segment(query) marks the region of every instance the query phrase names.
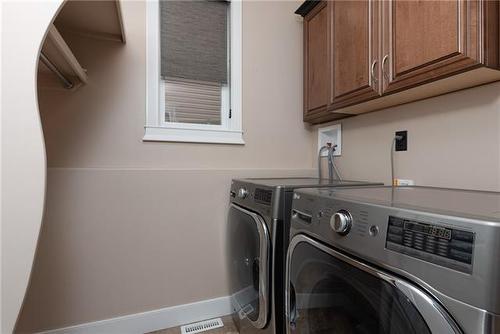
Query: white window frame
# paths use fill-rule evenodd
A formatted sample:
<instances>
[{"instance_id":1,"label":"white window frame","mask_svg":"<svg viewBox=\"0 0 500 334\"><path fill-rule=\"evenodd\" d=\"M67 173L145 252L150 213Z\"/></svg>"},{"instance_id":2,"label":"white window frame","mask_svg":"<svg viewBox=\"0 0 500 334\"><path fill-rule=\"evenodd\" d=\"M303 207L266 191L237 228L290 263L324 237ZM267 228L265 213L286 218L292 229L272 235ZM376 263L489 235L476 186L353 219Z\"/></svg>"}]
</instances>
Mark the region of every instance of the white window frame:
<instances>
[{"instance_id":1,"label":"white window frame","mask_svg":"<svg viewBox=\"0 0 500 334\"><path fill-rule=\"evenodd\" d=\"M162 94L162 80L160 80L160 21L159 0L149 0L146 4L146 119L144 141L192 142L205 143L244 144L242 128L242 95L241 91L242 85L242 4L241 0L232 0L230 4L230 91L230 98L231 118L229 118L229 110L223 106L221 112L221 125L215 125L165 122L164 105ZM223 89L222 94L229 94L228 90Z\"/></svg>"}]
</instances>

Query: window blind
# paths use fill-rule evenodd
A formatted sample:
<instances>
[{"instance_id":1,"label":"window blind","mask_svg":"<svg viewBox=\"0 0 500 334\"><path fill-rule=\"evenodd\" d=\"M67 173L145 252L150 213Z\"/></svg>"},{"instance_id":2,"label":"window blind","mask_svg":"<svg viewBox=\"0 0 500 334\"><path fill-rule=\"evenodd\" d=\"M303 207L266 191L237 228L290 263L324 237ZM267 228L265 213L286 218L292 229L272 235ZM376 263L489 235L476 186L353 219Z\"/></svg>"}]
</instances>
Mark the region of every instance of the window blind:
<instances>
[{"instance_id":1,"label":"window blind","mask_svg":"<svg viewBox=\"0 0 500 334\"><path fill-rule=\"evenodd\" d=\"M165 118L165 122L172 122L221 125L221 86L218 84L202 82L189 82L170 80L164 80Z\"/></svg>"},{"instance_id":2,"label":"window blind","mask_svg":"<svg viewBox=\"0 0 500 334\"><path fill-rule=\"evenodd\" d=\"M160 0L161 60L161 73L162 79L179 78L224 84L228 83L228 75L227 71L228 65L228 10L229 2L223 1L172 1Z\"/></svg>"}]
</instances>

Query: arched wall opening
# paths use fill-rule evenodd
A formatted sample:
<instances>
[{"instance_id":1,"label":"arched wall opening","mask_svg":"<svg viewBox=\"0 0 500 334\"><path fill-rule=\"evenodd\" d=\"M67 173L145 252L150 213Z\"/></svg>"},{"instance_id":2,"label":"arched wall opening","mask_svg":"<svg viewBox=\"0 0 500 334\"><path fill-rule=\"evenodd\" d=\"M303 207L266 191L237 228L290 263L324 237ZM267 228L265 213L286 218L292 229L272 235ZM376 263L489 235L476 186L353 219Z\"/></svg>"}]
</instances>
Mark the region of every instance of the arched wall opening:
<instances>
[{"instance_id":1,"label":"arched wall opening","mask_svg":"<svg viewBox=\"0 0 500 334\"><path fill-rule=\"evenodd\" d=\"M63 1L47 2L2 2L2 9L2 135L2 238L1 242L2 256L2 333L9 333L13 331L28 283L37 244L44 208L46 172L46 160L43 135L41 127L36 88L36 79L39 51L48 27L57 13Z\"/></svg>"},{"instance_id":2,"label":"arched wall opening","mask_svg":"<svg viewBox=\"0 0 500 334\"><path fill-rule=\"evenodd\" d=\"M2 3L2 122L2 322L2 333L12 333L16 323L22 324L21 306L30 296L28 285L37 280L37 271L33 271L48 241L43 238L47 213L46 193L50 195L51 183L47 178L47 165L52 164L46 154L46 141L53 129L47 128L45 120L49 108L46 101L51 100L58 105L58 95L76 94L85 83L79 76L87 73L75 71L74 61L78 60L62 35L69 34L82 34L84 24L91 26L84 33L94 34L88 38L98 39L105 35L107 41L122 45L124 34L119 3L115 1L87 1L56 0L47 2L36 2L12 1ZM60 77L67 77L73 84L70 90ZM91 17L82 21L81 16ZM57 262L56 258L49 260Z\"/></svg>"}]
</instances>

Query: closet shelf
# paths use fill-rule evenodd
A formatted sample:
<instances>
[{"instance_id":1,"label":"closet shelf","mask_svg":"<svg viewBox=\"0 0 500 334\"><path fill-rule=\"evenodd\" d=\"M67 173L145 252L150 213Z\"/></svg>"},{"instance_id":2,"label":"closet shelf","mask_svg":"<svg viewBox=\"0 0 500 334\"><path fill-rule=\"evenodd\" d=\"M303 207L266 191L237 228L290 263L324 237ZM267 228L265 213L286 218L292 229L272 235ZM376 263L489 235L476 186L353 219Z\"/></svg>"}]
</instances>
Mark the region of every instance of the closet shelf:
<instances>
[{"instance_id":1,"label":"closet shelf","mask_svg":"<svg viewBox=\"0 0 500 334\"><path fill-rule=\"evenodd\" d=\"M120 42L125 43L125 33L122 14L121 5L119 0L106 0L94 1L68 0L65 4L56 18L54 24L63 34L68 33L73 33L92 38Z\"/></svg>"},{"instance_id":2,"label":"closet shelf","mask_svg":"<svg viewBox=\"0 0 500 334\"><path fill-rule=\"evenodd\" d=\"M69 38L69 33L96 39L125 43L125 35L120 0L83 1L79 0L67 0L49 30L40 55L38 78L38 85L43 88L58 88L75 89L88 81L87 72L80 64L63 37Z\"/></svg>"},{"instance_id":3,"label":"closet shelf","mask_svg":"<svg viewBox=\"0 0 500 334\"><path fill-rule=\"evenodd\" d=\"M80 64L75 56L55 26L51 24L46 39L41 51L39 66L39 74L40 84L45 87L57 86L56 80L61 82L63 87L69 89L78 87L81 84L87 83L88 77L85 69Z\"/></svg>"}]
</instances>

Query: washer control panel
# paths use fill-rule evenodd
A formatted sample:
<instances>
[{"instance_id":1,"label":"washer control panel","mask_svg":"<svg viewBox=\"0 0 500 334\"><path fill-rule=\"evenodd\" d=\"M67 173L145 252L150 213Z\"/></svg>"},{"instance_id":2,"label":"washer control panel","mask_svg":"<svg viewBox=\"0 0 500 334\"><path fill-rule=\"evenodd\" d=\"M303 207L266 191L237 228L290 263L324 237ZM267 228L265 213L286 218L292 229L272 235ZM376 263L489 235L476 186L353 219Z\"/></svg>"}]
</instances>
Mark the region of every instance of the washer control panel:
<instances>
[{"instance_id":1,"label":"washer control panel","mask_svg":"<svg viewBox=\"0 0 500 334\"><path fill-rule=\"evenodd\" d=\"M472 264L474 244L474 233L457 229L399 217L389 216L386 240L386 248L401 253L443 266L463 272L468 273L472 273Z\"/></svg>"},{"instance_id":2,"label":"washer control panel","mask_svg":"<svg viewBox=\"0 0 500 334\"><path fill-rule=\"evenodd\" d=\"M273 194L271 190L268 190L260 188L256 188L254 194L254 200L259 203L267 205L271 205L272 197Z\"/></svg>"}]
</instances>

